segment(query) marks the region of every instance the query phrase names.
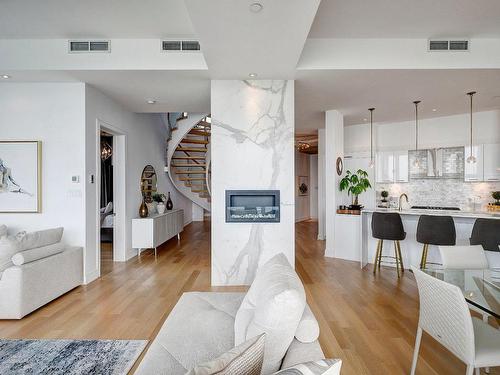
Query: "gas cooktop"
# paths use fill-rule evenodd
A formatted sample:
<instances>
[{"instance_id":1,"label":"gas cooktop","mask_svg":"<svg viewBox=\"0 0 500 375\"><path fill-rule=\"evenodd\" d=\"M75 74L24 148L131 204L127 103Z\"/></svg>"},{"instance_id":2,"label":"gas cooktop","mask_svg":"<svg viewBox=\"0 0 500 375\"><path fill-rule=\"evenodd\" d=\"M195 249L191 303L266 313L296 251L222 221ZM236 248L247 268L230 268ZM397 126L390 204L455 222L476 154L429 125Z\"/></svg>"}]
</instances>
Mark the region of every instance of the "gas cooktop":
<instances>
[{"instance_id":1,"label":"gas cooktop","mask_svg":"<svg viewBox=\"0 0 500 375\"><path fill-rule=\"evenodd\" d=\"M461 209L457 207L450 207L432 206L411 206L411 209L419 209L438 210L445 210L454 211L458 211Z\"/></svg>"}]
</instances>

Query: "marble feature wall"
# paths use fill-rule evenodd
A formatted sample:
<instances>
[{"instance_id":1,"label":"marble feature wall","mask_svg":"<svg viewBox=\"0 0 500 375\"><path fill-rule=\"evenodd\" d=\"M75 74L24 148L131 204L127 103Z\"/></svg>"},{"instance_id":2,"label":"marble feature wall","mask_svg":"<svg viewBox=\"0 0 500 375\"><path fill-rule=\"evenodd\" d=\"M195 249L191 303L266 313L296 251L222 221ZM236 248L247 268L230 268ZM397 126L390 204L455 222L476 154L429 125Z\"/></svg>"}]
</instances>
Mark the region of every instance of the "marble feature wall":
<instances>
[{"instance_id":1,"label":"marble feature wall","mask_svg":"<svg viewBox=\"0 0 500 375\"><path fill-rule=\"evenodd\" d=\"M420 179L418 180L413 180L408 183L392 184L376 184L377 196L377 202L381 201L380 192L383 190L387 190L393 199L397 199L402 192L408 194L410 205L460 207L462 210L485 209L487 204L494 201L491 197L491 192L496 191L500 191L500 182L464 182L463 180L451 179Z\"/></svg>"},{"instance_id":2,"label":"marble feature wall","mask_svg":"<svg viewBox=\"0 0 500 375\"><path fill-rule=\"evenodd\" d=\"M259 266L278 253L283 252L293 266L295 257L294 236L295 210L294 199L294 82L283 80L256 80L250 81L212 80L211 96L212 131L211 136L212 176L212 244L211 249L212 285L246 285L251 283ZM225 190L239 190L270 189L280 190L281 200L280 223L225 223Z\"/></svg>"}]
</instances>

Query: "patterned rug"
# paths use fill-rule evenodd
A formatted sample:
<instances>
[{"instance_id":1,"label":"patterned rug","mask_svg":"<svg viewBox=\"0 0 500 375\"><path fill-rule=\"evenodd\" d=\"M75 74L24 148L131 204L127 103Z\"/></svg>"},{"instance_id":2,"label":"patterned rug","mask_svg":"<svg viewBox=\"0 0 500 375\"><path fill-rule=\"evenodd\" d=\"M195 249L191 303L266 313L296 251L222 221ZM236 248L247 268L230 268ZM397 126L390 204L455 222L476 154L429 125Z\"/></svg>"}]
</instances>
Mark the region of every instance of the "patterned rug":
<instances>
[{"instance_id":1,"label":"patterned rug","mask_svg":"<svg viewBox=\"0 0 500 375\"><path fill-rule=\"evenodd\" d=\"M85 375L89 374L104 375L126 375L146 346L148 341L142 340L0 340L0 374L8 374L12 375L23 374L48 374L52 375L71 374Z\"/></svg>"}]
</instances>

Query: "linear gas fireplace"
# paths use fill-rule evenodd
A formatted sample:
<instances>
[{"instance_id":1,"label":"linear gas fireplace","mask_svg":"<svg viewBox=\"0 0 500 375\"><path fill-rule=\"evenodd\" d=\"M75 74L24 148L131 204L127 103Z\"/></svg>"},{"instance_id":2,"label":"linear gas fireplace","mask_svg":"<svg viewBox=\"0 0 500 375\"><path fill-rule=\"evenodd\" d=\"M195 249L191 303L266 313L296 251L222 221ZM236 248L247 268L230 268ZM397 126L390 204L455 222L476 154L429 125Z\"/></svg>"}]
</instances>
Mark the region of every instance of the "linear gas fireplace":
<instances>
[{"instance_id":1,"label":"linear gas fireplace","mask_svg":"<svg viewBox=\"0 0 500 375\"><path fill-rule=\"evenodd\" d=\"M280 190L226 190L226 222L246 222L250 223L257 222L280 222Z\"/></svg>"}]
</instances>

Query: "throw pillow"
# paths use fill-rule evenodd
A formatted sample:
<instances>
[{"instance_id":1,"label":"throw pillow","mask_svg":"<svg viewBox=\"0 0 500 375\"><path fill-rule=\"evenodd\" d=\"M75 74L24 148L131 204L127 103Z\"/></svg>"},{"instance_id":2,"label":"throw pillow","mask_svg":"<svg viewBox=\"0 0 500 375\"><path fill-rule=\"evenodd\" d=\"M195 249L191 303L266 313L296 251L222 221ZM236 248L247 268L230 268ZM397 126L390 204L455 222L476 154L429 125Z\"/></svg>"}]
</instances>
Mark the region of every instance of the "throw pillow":
<instances>
[{"instance_id":1,"label":"throw pillow","mask_svg":"<svg viewBox=\"0 0 500 375\"><path fill-rule=\"evenodd\" d=\"M27 250L17 253L12 256L12 263L17 266L18 266L38 260L58 254L63 252L65 248L63 244L59 242L59 243Z\"/></svg>"},{"instance_id":2,"label":"throw pillow","mask_svg":"<svg viewBox=\"0 0 500 375\"><path fill-rule=\"evenodd\" d=\"M311 343L317 340L319 336L320 331L318 322L308 305L306 305L303 314L296 331L295 336L300 342L305 343Z\"/></svg>"},{"instance_id":3,"label":"throw pillow","mask_svg":"<svg viewBox=\"0 0 500 375\"><path fill-rule=\"evenodd\" d=\"M189 371L186 375L210 375L214 374L225 375L260 375L261 372L264 354L264 348L265 334L262 334L230 350L211 362L199 365Z\"/></svg>"},{"instance_id":4,"label":"throw pillow","mask_svg":"<svg viewBox=\"0 0 500 375\"><path fill-rule=\"evenodd\" d=\"M304 311L306 301L304 289L300 279L288 261L284 254L278 254L260 268L236 315L234 327L235 333L235 344L239 345L246 340L259 334L266 333L266 341L262 373L267 374L277 371L292 341Z\"/></svg>"},{"instance_id":5,"label":"throw pillow","mask_svg":"<svg viewBox=\"0 0 500 375\"><path fill-rule=\"evenodd\" d=\"M342 363L341 359L324 359L319 361L311 362L301 363L279 371L273 375L335 375L340 375L340 371Z\"/></svg>"}]
</instances>

